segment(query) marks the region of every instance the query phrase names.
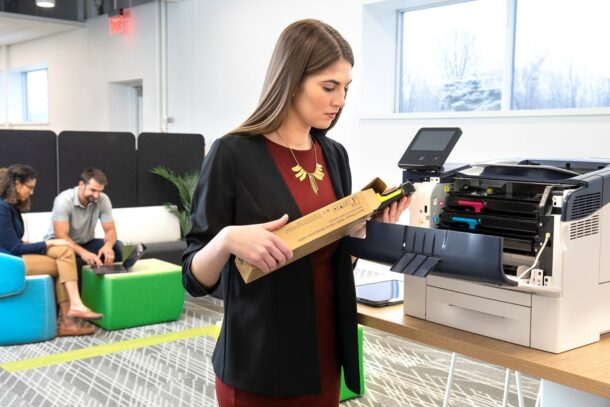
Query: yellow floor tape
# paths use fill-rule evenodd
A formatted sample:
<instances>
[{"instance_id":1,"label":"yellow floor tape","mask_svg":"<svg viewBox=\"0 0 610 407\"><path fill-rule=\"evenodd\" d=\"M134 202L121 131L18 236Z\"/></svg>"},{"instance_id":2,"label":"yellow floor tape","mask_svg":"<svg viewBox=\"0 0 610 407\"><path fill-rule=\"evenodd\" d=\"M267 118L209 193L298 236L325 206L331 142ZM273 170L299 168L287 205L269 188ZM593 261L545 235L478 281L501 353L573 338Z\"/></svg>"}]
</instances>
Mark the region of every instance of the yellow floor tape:
<instances>
[{"instance_id":1,"label":"yellow floor tape","mask_svg":"<svg viewBox=\"0 0 610 407\"><path fill-rule=\"evenodd\" d=\"M32 358L19 361L0 364L0 368L12 373L63 363L95 357L117 352L151 346L153 345L200 336L214 336L217 340L220 330L220 326L216 325L207 326L196 328L149 337L141 338L84 348L56 354Z\"/></svg>"}]
</instances>

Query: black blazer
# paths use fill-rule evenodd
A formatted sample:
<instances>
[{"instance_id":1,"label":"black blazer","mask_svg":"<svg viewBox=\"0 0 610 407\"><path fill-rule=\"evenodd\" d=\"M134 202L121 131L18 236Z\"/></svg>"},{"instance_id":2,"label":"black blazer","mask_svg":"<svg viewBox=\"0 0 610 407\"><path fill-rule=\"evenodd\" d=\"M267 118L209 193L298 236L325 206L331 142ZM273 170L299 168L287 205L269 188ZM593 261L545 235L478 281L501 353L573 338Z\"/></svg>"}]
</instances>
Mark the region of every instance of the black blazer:
<instances>
[{"instance_id":1,"label":"black blazer","mask_svg":"<svg viewBox=\"0 0 610 407\"><path fill-rule=\"evenodd\" d=\"M226 225L242 225L265 222L276 219L287 213L290 221L299 218L301 214L268 150L263 135L227 135L214 142L203 163L199 181L194 194L191 214L192 228L186 237L188 246L183 256L183 283L188 292L195 296L207 295L218 289L222 290L224 301L224 318L221 332L212 359L215 372L223 382L236 388L271 396L291 396L309 394L319 394L321 390L317 346L312 264L307 256L249 284L245 284L237 270L232 256L224 267L218 285L207 291L192 275L190 267L193 256ZM345 383L353 392L360 393L357 334L357 314L353 271L350 255L342 243L333 259L333 265L338 329L339 357L345 373ZM327 171L338 199L351 194L351 176L347 153L342 145L324 136L313 135L323 150Z\"/></svg>"},{"instance_id":2,"label":"black blazer","mask_svg":"<svg viewBox=\"0 0 610 407\"><path fill-rule=\"evenodd\" d=\"M21 212L11 205L5 202L4 199L0 199L0 252L16 256L21 256L25 254L46 254L46 246L45 242L29 243L25 243L21 240L24 234L24 224Z\"/></svg>"}]
</instances>

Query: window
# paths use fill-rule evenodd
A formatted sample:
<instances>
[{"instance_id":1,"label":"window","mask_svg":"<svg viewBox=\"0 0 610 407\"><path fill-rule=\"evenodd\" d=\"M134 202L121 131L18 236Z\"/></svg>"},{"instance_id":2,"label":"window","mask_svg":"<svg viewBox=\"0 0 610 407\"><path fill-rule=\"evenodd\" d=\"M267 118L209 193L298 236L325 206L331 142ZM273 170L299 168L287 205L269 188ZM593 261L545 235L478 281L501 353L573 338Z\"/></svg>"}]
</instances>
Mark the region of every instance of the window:
<instances>
[{"instance_id":1,"label":"window","mask_svg":"<svg viewBox=\"0 0 610 407\"><path fill-rule=\"evenodd\" d=\"M505 0L488 0L453 4L442 7L434 7L401 12L402 29L400 107L400 112L500 110L502 83L503 51L498 45L504 43L504 28Z\"/></svg>"},{"instance_id":2,"label":"window","mask_svg":"<svg viewBox=\"0 0 610 407\"><path fill-rule=\"evenodd\" d=\"M48 122L48 87L47 68L38 66L25 69L10 70L8 74L8 107L9 121L12 123L41 123Z\"/></svg>"},{"instance_id":3,"label":"window","mask_svg":"<svg viewBox=\"0 0 610 407\"><path fill-rule=\"evenodd\" d=\"M23 72L24 102L24 122L48 122L48 94L47 73L47 69L41 69L39 70L35 70Z\"/></svg>"},{"instance_id":4,"label":"window","mask_svg":"<svg viewBox=\"0 0 610 407\"><path fill-rule=\"evenodd\" d=\"M607 18L610 13L610 2L599 0L580 0L576 2L564 0L525 0L518 3L517 13L513 108L518 109L540 109L605 107L610 106L610 55L607 51L610 34L610 27L607 23Z\"/></svg>"},{"instance_id":5,"label":"window","mask_svg":"<svg viewBox=\"0 0 610 407\"><path fill-rule=\"evenodd\" d=\"M427 3L419 7L399 10L398 28L399 50L397 108L399 112L486 111L518 109L544 109L606 107L610 106L610 54L604 52L606 39L610 37L610 26L604 20L610 13L610 2L595 0L572 1L560 0L474 0L437 4Z\"/></svg>"}]
</instances>

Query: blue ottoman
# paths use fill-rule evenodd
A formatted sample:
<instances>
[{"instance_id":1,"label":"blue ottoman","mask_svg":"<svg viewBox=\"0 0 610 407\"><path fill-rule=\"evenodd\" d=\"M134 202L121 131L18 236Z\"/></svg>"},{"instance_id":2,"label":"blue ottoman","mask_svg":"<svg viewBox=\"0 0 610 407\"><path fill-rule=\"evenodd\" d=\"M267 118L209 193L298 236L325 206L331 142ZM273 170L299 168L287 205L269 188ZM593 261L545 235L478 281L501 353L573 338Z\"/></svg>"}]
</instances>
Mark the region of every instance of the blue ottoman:
<instances>
[{"instance_id":1,"label":"blue ottoman","mask_svg":"<svg viewBox=\"0 0 610 407\"><path fill-rule=\"evenodd\" d=\"M49 276L26 276L24 264L22 258L0 253L0 345L10 345L44 341L55 337L57 328L56 309L53 279Z\"/></svg>"}]
</instances>

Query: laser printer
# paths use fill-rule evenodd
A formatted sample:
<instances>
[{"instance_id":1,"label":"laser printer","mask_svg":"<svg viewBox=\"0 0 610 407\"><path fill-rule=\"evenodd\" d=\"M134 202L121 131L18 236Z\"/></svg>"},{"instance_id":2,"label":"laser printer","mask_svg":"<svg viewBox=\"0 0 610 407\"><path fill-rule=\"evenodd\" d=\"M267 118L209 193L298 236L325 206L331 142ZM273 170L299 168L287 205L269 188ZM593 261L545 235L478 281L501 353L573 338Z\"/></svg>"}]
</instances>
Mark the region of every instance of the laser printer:
<instances>
[{"instance_id":1,"label":"laser printer","mask_svg":"<svg viewBox=\"0 0 610 407\"><path fill-rule=\"evenodd\" d=\"M610 165L610 160L531 159L506 160L466 165L446 164L418 166L402 165L404 181L411 181L416 188L410 206L409 225L368 222L366 239L350 238L350 249L355 256L389 265L391 270L404 274L404 314L548 352L558 353L598 341L601 334L610 330ZM425 149L444 148L451 143L441 137L440 147L427 142Z\"/></svg>"}]
</instances>

